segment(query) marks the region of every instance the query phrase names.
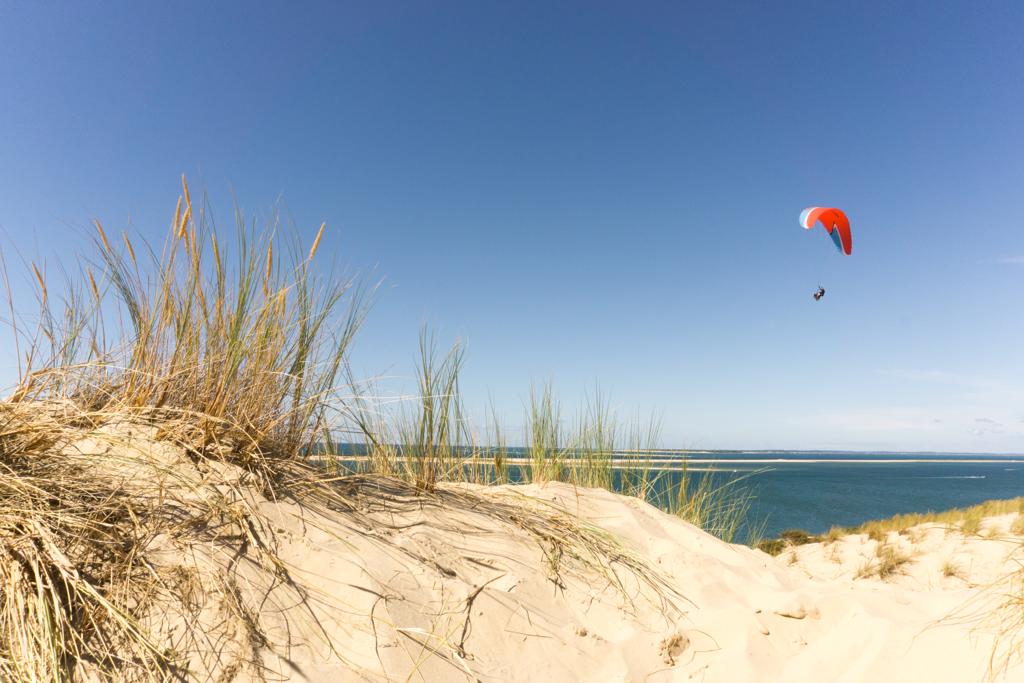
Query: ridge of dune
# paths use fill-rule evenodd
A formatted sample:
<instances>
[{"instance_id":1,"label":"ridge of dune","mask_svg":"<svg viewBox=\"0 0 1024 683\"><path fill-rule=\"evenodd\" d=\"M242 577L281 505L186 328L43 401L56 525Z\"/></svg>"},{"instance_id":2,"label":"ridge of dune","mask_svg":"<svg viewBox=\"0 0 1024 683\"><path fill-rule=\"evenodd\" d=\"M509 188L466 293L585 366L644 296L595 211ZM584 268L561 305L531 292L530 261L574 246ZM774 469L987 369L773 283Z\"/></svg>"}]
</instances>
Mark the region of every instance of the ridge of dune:
<instances>
[{"instance_id":1,"label":"ridge of dune","mask_svg":"<svg viewBox=\"0 0 1024 683\"><path fill-rule=\"evenodd\" d=\"M728 544L637 499L558 483L492 487L452 483L425 494L398 480L353 476L336 482L343 496L325 504L269 497L234 464L190 460L181 449L156 440L156 429L122 426L107 428L64 448L69 457L104 470L104 475L142 498L158 495L184 508L190 500L225 494L222 518L209 522L218 532L201 536L157 534L147 546L144 559L163 586L142 622L165 648L188 654L189 679L199 680L644 681L982 681L990 672L990 654L1000 646L995 627L964 607L989 605L989 586L1021 560L1019 542L967 537L929 526L889 540L914 556L887 580L855 577L879 543L861 535L795 548L774 557L745 546ZM950 558L966 567L964 576L942 576L942 565ZM1015 659L999 675L1011 680L1024 672ZM272 546L274 561L253 551L260 542ZM993 529L1008 528L1012 516L987 521ZM233 514L236 504L250 512Z\"/></svg>"}]
</instances>

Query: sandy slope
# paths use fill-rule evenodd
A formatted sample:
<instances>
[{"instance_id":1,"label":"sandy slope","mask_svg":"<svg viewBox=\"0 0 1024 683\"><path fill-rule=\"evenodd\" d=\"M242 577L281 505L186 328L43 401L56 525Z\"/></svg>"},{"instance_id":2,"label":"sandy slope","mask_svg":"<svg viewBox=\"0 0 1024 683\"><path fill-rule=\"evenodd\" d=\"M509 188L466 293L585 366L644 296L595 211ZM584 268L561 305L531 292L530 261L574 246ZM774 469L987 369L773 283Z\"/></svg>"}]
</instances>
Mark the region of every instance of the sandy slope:
<instances>
[{"instance_id":1,"label":"sandy slope","mask_svg":"<svg viewBox=\"0 0 1024 683\"><path fill-rule=\"evenodd\" d=\"M266 677L294 680L551 681L983 681L993 646L992 628L970 615L989 608L999 593L983 588L1017 565L1019 540L967 539L934 527L890 539L916 557L889 580L853 578L875 555L876 541L853 535L831 545L813 544L773 557L743 546L729 545L636 499L559 484L510 488L447 487L433 497L416 497L397 482L377 486L347 484L352 507L338 510L267 499L253 486L243 496L261 514L245 522L226 505L223 542L155 537L145 558L168 590L146 622L167 645L188 652L196 680L253 680L257 675L237 662L251 655L263 661ZM229 467L205 468L137 433L129 448L160 454L152 466L111 467L111 474L148 493L178 487L183 501L220 486L217 477L240 476ZM255 560L240 528L254 524L273 540L281 565ZM75 444L74 451L87 457L110 449L100 441ZM942 566L952 558L961 576L943 577ZM1024 668L1014 665L1005 680L1024 680ZM211 635L199 639L186 626L198 626ZM1013 516L988 522L1003 530Z\"/></svg>"}]
</instances>

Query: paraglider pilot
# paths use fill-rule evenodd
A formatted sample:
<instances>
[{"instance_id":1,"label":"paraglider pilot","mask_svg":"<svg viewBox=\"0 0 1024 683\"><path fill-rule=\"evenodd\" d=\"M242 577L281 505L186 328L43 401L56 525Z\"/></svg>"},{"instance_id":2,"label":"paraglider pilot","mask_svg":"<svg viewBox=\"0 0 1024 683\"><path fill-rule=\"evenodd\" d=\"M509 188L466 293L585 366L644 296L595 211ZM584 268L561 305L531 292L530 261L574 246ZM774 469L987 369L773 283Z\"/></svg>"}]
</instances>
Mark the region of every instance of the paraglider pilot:
<instances>
[{"instance_id":1,"label":"paraglider pilot","mask_svg":"<svg viewBox=\"0 0 1024 683\"><path fill-rule=\"evenodd\" d=\"M849 220L843 211L837 208L821 207L808 207L801 212L799 221L802 227L809 230L813 228L818 221L822 226L826 230L839 252L848 256L852 254L852 235ZM825 296L825 289L820 286L813 295L814 301L819 301Z\"/></svg>"}]
</instances>

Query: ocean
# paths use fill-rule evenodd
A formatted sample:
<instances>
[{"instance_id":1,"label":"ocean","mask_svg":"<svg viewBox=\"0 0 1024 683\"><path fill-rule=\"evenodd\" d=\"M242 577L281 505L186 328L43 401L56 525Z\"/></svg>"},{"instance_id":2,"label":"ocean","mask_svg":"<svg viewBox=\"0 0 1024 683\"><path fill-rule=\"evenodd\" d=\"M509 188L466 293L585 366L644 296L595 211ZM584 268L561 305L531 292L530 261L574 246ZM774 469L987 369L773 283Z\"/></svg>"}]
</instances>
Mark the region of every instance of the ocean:
<instances>
[{"instance_id":1,"label":"ocean","mask_svg":"<svg viewBox=\"0 0 1024 683\"><path fill-rule=\"evenodd\" d=\"M783 530L797 528L819 535L833 526L855 526L864 522L904 513L937 511L973 505L988 500L1024 496L1024 455L1001 455L958 453L868 453L820 451L659 451L651 457L651 471L662 471L663 480L678 481L680 463L685 459L691 477L713 476L718 485L736 477L744 477L740 484L754 495L747 526L737 540L744 540L748 529L761 529L764 537L775 537ZM359 455L362 448L355 444L344 444L342 454ZM510 460L526 457L523 449L509 448ZM515 464L510 469L514 481L522 476Z\"/></svg>"},{"instance_id":2,"label":"ocean","mask_svg":"<svg viewBox=\"0 0 1024 683\"><path fill-rule=\"evenodd\" d=\"M973 505L988 500L1024 496L1024 456L1000 456L973 454L898 453L816 453L801 452L719 452L690 455L691 469L711 466L718 471L717 477L750 475L744 483L756 497L751 509L752 521L762 520L766 537L776 536L785 529L800 528L816 534L825 532L832 526L854 526L866 521L904 513L936 511Z\"/></svg>"}]
</instances>

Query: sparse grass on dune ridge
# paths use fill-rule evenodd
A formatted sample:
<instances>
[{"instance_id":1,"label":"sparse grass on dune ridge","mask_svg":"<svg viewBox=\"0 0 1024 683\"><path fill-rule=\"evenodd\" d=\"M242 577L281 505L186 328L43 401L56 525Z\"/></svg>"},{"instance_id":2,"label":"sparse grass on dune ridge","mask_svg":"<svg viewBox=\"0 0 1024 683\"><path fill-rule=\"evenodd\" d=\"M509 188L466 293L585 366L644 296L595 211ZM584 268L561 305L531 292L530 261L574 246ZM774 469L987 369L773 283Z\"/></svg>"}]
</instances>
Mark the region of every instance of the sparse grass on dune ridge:
<instances>
[{"instance_id":1,"label":"sparse grass on dune ridge","mask_svg":"<svg viewBox=\"0 0 1024 683\"><path fill-rule=\"evenodd\" d=\"M913 543L920 542L924 531L915 528L922 525L935 524L945 528L947 533L963 535L965 541L1003 543L1009 548L1020 547L1021 540L1015 537L1024 536L1024 496L1010 499L989 500L973 506L942 511L895 515L886 519L869 521L856 527L832 527L826 535L818 537L801 530L791 530L781 533L780 538L762 541L757 547L773 555L806 543L834 544L849 535L863 534L876 543L875 558L864 561L855 573L856 579L873 578L886 580L904 572L905 566L914 561L914 556L891 543L890 533L905 536ZM988 680L1000 680L1009 668L1024 657L1024 567L1015 559L1013 569L983 587L960 607L943 619L941 623L970 623L980 628L991 630L996 635L989 658ZM966 584L969 571L951 557L942 562L938 572L945 578L957 578ZM985 525L985 518L1016 514L1008 526L1008 535L996 527Z\"/></svg>"},{"instance_id":2,"label":"sparse grass on dune ridge","mask_svg":"<svg viewBox=\"0 0 1024 683\"><path fill-rule=\"evenodd\" d=\"M979 533L983 518L1014 513L1020 514L1024 513L1024 497L1010 499L986 501L966 508L955 508L938 512L915 513L896 515L886 519L869 521L859 526L844 530L848 533L884 534L890 532L902 532L912 527L930 523L947 525L967 535L975 535Z\"/></svg>"},{"instance_id":3,"label":"sparse grass on dune ridge","mask_svg":"<svg viewBox=\"0 0 1024 683\"><path fill-rule=\"evenodd\" d=\"M0 407L0 679L57 682L79 674L111 680L160 680L179 675L183 655L157 646L138 621L161 582L143 559L145 547L160 534L186 533L199 538L228 510L257 563L285 577L240 486L284 494L294 482L318 478L296 461L327 426L329 399L350 342L366 311L365 292L348 281L314 276L309 266L323 237L324 227L306 249L279 244L272 231L259 232L240 221L230 256L200 211L197 215L184 182L168 240L159 252L132 242L128 235L113 240L96 221L96 262L57 288L35 264L39 309L36 324L26 323L10 303L21 378L12 395ZM127 489L77 451L79 443L118 423L152 426L158 439L181 447L194 461L217 460L239 465L248 477L246 485L211 474L206 495L175 504L161 483L156 505L145 491ZM139 455L128 466L156 467L155 461Z\"/></svg>"},{"instance_id":4,"label":"sparse grass on dune ridge","mask_svg":"<svg viewBox=\"0 0 1024 683\"><path fill-rule=\"evenodd\" d=\"M505 430L492 409L487 434L493 445L481 445L465 417L466 411L458 389L462 355L458 343L442 356L432 338L425 330L421 335L418 375L419 394L409 401L368 400L361 394L352 404L353 422L367 451L366 462L370 471L397 473L428 491L440 481L457 481L487 484L509 481L515 471L519 481L537 483L559 481L583 487L604 488L647 501L728 541L735 541L743 531L749 543L758 540L761 526L749 516L754 495L746 483L747 476L716 476L715 472L692 473L685 462L677 472L657 468L650 457L660 442L660 423L656 418L623 420L614 413L607 396L598 388L587 396L581 410L566 419L550 382L532 386L525 408L523 438L525 457L511 464Z\"/></svg>"},{"instance_id":5,"label":"sparse grass on dune ridge","mask_svg":"<svg viewBox=\"0 0 1024 683\"><path fill-rule=\"evenodd\" d=\"M803 530L790 530L782 533L779 538L761 542L761 549L774 555L789 545L797 545L822 541L832 543L846 535L865 534L870 539L884 544L889 533L905 534L914 527L926 524L936 524L945 525L948 531L954 531L969 536L976 536L982 533L983 518L1016 513L1018 515L1010 525L1010 534L1024 535L1024 497L1010 499L992 500L965 508L953 508L945 511L902 514L879 520L872 520L855 527L833 527L823 536L815 536ZM995 529L988 529L985 533L996 535Z\"/></svg>"},{"instance_id":6,"label":"sparse grass on dune ridge","mask_svg":"<svg viewBox=\"0 0 1024 683\"><path fill-rule=\"evenodd\" d=\"M462 348L441 355L429 334L421 337L420 385L413 400L388 404L373 386L353 379L346 361L349 346L365 315L372 290L316 271L311 264L324 237L324 226L308 246L278 235L275 222L260 230L238 217L237 232L229 244L216 232L203 209L195 209L185 181L166 243L157 249L112 234L97 221L95 258L60 283L50 281L44 268L30 266L38 283L38 318L27 319L8 298L21 373L17 388L0 406L0 680L24 681L185 679L196 662L225 675L244 669L261 678L260 648L272 648L257 611L244 601L241 583L286 591L300 621L315 622L302 589L277 555L276 529L261 514L259 500L288 500L360 519L351 500L380 496L379 505L416 496L440 505L462 505L516 525L535 537L556 561L555 570L613 572L611 565L622 566L657 593L665 588L655 574L604 533L552 509L494 502L466 488L441 487L442 482L502 482L510 479L507 433L493 411L485 445L468 425L458 386ZM527 417L537 480L555 479L648 497L658 480L643 452L657 445L657 422L620 427L604 397L598 392L570 429L565 426L549 386L536 392ZM735 529L744 508L720 501L734 490L716 485L685 482L674 511L697 522L718 519L720 529ZM205 544L230 561L193 576L164 576L146 555L166 539ZM368 473L340 478L330 456L325 467L307 457L333 445L332 428L356 430L368 441ZM222 638L202 631L212 626L189 611L196 585L221 595L216 622L238 641L229 653L202 649ZM184 627L171 647L149 630L152 611L182 614ZM640 455L623 471L612 468L611 455L624 445ZM139 438L143 444L169 444L185 460L131 446Z\"/></svg>"},{"instance_id":7,"label":"sparse grass on dune ridge","mask_svg":"<svg viewBox=\"0 0 1024 683\"><path fill-rule=\"evenodd\" d=\"M912 557L898 548L885 542L879 542L876 548L876 560L867 562L857 571L856 578L866 578L872 576L885 580L901 572L904 565L912 561Z\"/></svg>"}]
</instances>

